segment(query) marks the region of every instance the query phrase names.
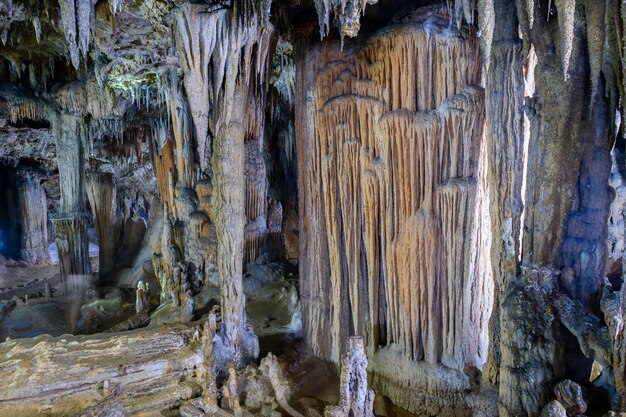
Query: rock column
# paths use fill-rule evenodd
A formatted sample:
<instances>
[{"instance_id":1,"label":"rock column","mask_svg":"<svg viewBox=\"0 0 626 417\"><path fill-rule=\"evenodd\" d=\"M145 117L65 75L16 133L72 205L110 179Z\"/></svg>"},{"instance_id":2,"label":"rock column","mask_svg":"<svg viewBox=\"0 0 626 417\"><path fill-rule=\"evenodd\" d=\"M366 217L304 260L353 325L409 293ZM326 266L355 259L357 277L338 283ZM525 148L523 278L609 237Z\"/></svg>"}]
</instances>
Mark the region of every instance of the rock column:
<instances>
[{"instance_id":1,"label":"rock column","mask_svg":"<svg viewBox=\"0 0 626 417\"><path fill-rule=\"evenodd\" d=\"M115 245L115 228L116 212L115 208L116 196L116 181L114 173L110 172L89 172L87 175L87 193L92 211L95 221L95 225L99 243L99 274L101 278L112 271L114 265Z\"/></svg>"},{"instance_id":2,"label":"rock column","mask_svg":"<svg viewBox=\"0 0 626 417\"><path fill-rule=\"evenodd\" d=\"M491 3L491 8L486 8L483 17L485 26L493 28L493 43L486 53L491 53L486 61L487 81L485 93L486 97L486 138L488 142L489 165L490 215L492 236L491 257L494 285L494 308L490 323L490 337L488 362L483 370L485 378L493 383L497 382L500 357L500 296L506 283L512 281L517 273L517 263L520 247L521 217L523 205L521 195L523 172L523 146L524 138L523 123L524 85L522 51L522 42L519 37L518 22L515 4L506 0L498 0Z\"/></svg>"},{"instance_id":3,"label":"rock column","mask_svg":"<svg viewBox=\"0 0 626 417\"><path fill-rule=\"evenodd\" d=\"M21 171L18 181L19 208L22 231L21 236L21 256L22 260L32 263L41 263L49 260L48 245L47 212L47 202L45 192L41 185L39 176L36 173L29 170Z\"/></svg>"},{"instance_id":4,"label":"rock column","mask_svg":"<svg viewBox=\"0 0 626 417\"><path fill-rule=\"evenodd\" d=\"M53 113L50 118L56 142L57 156L59 171L59 180L61 195L61 203L59 213L53 220L56 242L58 247L60 271L63 278L69 275L84 275L92 273L89 259L89 245L87 232L88 224L88 215L85 211L85 149L81 139L79 122L80 118L74 115L63 113Z\"/></svg>"}]
</instances>

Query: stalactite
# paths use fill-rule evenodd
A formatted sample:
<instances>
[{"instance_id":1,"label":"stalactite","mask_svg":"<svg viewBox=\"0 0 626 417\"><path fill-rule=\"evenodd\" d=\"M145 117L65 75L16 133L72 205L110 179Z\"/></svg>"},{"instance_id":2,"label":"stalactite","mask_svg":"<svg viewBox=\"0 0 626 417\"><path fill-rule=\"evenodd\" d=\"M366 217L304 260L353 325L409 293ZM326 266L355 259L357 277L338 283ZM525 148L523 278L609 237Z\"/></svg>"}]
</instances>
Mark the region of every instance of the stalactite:
<instances>
[{"instance_id":1,"label":"stalactite","mask_svg":"<svg viewBox=\"0 0 626 417\"><path fill-rule=\"evenodd\" d=\"M528 22L529 26L532 30L534 23L534 15L535 1L533 0L525 0L525 5L524 3L526 13L528 17Z\"/></svg>"},{"instance_id":2,"label":"stalactite","mask_svg":"<svg viewBox=\"0 0 626 417\"><path fill-rule=\"evenodd\" d=\"M69 51L71 63L77 70L79 66L79 48L77 43L76 22L76 15L75 0L60 0L59 3L61 11L61 14L66 41Z\"/></svg>"},{"instance_id":3,"label":"stalactite","mask_svg":"<svg viewBox=\"0 0 626 417\"><path fill-rule=\"evenodd\" d=\"M59 0L63 27L72 65L78 70L80 63L80 53L86 58L89 48L91 33L91 26L94 13L93 9L94 5L91 0Z\"/></svg>"},{"instance_id":4,"label":"stalactite","mask_svg":"<svg viewBox=\"0 0 626 417\"><path fill-rule=\"evenodd\" d=\"M558 13L558 19L560 39L560 50L562 62L563 75L568 79L569 75L568 74L573 47L574 30L576 9L576 0L554 0Z\"/></svg>"},{"instance_id":5,"label":"stalactite","mask_svg":"<svg viewBox=\"0 0 626 417\"><path fill-rule=\"evenodd\" d=\"M479 13L478 16L478 23L480 34L480 41L484 66L487 70L490 65L492 44L493 42L494 31L496 20L494 4L494 0L479 0L477 5Z\"/></svg>"},{"instance_id":6,"label":"stalactite","mask_svg":"<svg viewBox=\"0 0 626 417\"><path fill-rule=\"evenodd\" d=\"M364 14L365 10L367 4L375 4L379 0L315 0L315 6L317 11L320 29L320 35L322 39L330 32L330 14L333 13L338 21L340 33L342 38L345 36L356 37L360 28L360 15Z\"/></svg>"},{"instance_id":7,"label":"stalactite","mask_svg":"<svg viewBox=\"0 0 626 417\"><path fill-rule=\"evenodd\" d=\"M168 210L172 210L174 206L174 202L172 194L170 191L174 186L171 182L175 176L170 174L176 171L173 149L173 145L171 141L167 141L165 145L160 152L152 152L153 160L153 165L155 172L158 193L161 199L165 204Z\"/></svg>"},{"instance_id":8,"label":"stalactite","mask_svg":"<svg viewBox=\"0 0 626 417\"><path fill-rule=\"evenodd\" d=\"M33 120L45 120L47 115L47 108L45 104L34 100L23 99L14 104L10 104L8 107L10 119L12 123L18 122L18 120L26 118Z\"/></svg>"},{"instance_id":9,"label":"stalactite","mask_svg":"<svg viewBox=\"0 0 626 417\"><path fill-rule=\"evenodd\" d=\"M606 28L605 20L606 10L606 5L601 4L601 2L589 2L585 4L587 27L587 47L589 52L590 68L590 79L592 83L591 97L593 103L593 99L597 92L602 68L604 61L604 53L606 34Z\"/></svg>"},{"instance_id":10,"label":"stalactite","mask_svg":"<svg viewBox=\"0 0 626 417\"><path fill-rule=\"evenodd\" d=\"M261 253L267 234L267 214L268 206L267 195L268 189L266 175L267 177L265 162L261 153L261 146L262 136L248 136L245 146L245 154L246 158L245 167L245 211L246 219L245 234L244 257L244 266L250 262L254 262ZM247 119L249 126L247 130L254 128L255 132L248 132L248 134L263 135L262 128L259 129L256 121L258 120L256 113L249 113ZM262 107L252 106L256 108Z\"/></svg>"},{"instance_id":11,"label":"stalactite","mask_svg":"<svg viewBox=\"0 0 626 417\"><path fill-rule=\"evenodd\" d=\"M89 50L91 31L93 5L91 0L79 0L76 4L76 20L78 31L78 39L79 47L82 53L83 58L87 58Z\"/></svg>"},{"instance_id":12,"label":"stalactite","mask_svg":"<svg viewBox=\"0 0 626 417\"><path fill-rule=\"evenodd\" d=\"M41 21L39 17L35 15L32 19L33 29L34 27L36 39L38 44L41 43Z\"/></svg>"},{"instance_id":13,"label":"stalactite","mask_svg":"<svg viewBox=\"0 0 626 417\"><path fill-rule=\"evenodd\" d=\"M114 16L117 13L122 11L124 0L110 0L111 10Z\"/></svg>"},{"instance_id":14,"label":"stalactite","mask_svg":"<svg viewBox=\"0 0 626 417\"><path fill-rule=\"evenodd\" d=\"M287 40L279 37L276 44L272 59L273 68L272 71L272 77L270 81L277 90L281 96L287 103L292 104L295 98L295 83L296 71L295 64L293 60L293 45Z\"/></svg>"},{"instance_id":15,"label":"stalactite","mask_svg":"<svg viewBox=\"0 0 626 417\"><path fill-rule=\"evenodd\" d=\"M191 134L191 120L189 120L189 109L186 101L179 87L177 74L174 72L170 75L170 79L166 81L165 92L165 101L169 104L168 111L170 118L170 126L175 146L176 168L178 175L178 180L182 186L190 187L194 181L195 169L193 147L193 142Z\"/></svg>"},{"instance_id":16,"label":"stalactite","mask_svg":"<svg viewBox=\"0 0 626 417\"><path fill-rule=\"evenodd\" d=\"M186 4L176 17L177 27L177 43L179 52L181 56L181 64L185 74L184 81L196 132L201 169L205 167L209 117L210 94L217 96L217 91L208 91L213 82L209 78L209 67L217 42L228 36L225 19L226 11L222 11L211 13L202 13L203 9L196 5ZM226 63L219 60L220 54L216 54L213 58L213 70L218 74ZM219 90L222 80L218 79L215 87Z\"/></svg>"},{"instance_id":17,"label":"stalactite","mask_svg":"<svg viewBox=\"0 0 626 417\"><path fill-rule=\"evenodd\" d=\"M53 132L56 142L59 169L61 193L61 209L63 213L84 212L85 202L84 196L85 189L85 185L84 181L85 177L85 151L80 134L79 125L80 121L78 117L71 115L54 113L50 115Z\"/></svg>"}]
</instances>

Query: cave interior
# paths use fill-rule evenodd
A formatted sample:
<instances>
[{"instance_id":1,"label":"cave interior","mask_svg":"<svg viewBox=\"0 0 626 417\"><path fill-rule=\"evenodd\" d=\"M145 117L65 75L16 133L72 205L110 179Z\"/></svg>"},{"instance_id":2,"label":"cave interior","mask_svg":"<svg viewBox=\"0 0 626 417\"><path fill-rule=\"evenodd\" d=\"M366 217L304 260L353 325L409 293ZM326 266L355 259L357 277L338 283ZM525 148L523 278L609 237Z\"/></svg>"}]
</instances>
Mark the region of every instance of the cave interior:
<instances>
[{"instance_id":1,"label":"cave interior","mask_svg":"<svg viewBox=\"0 0 626 417\"><path fill-rule=\"evenodd\" d=\"M626 293L624 259L626 196L626 106L626 2L617 0L0 0L0 417L236 416L291 417L626 417Z\"/></svg>"}]
</instances>

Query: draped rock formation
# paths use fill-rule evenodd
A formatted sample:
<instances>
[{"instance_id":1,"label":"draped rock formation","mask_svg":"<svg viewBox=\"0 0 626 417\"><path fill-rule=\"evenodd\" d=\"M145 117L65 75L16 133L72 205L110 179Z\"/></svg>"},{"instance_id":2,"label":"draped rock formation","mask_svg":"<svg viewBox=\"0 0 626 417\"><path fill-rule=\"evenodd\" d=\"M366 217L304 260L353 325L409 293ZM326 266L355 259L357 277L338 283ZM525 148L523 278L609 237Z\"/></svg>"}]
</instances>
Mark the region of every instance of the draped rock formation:
<instances>
[{"instance_id":1,"label":"draped rock formation","mask_svg":"<svg viewBox=\"0 0 626 417\"><path fill-rule=\"evenodd\" d=\"M361 47L345 45L342 53L338 43L325 43L309 51L299 64L297 113L298 161L300 186L301 240L300 277L305 335L312 353L337 362L347 336L362 335L370 355L385 345L396 345L407 358L462 370L466 364L482 365L486 358L487 328L493 293L489 263L488 223L483 144L484 94L479 86L481 61L476 38L450 30L445 9L434 8L420 15L420 20L391 26L369 38Z\"/></svg>"}]
</instances>

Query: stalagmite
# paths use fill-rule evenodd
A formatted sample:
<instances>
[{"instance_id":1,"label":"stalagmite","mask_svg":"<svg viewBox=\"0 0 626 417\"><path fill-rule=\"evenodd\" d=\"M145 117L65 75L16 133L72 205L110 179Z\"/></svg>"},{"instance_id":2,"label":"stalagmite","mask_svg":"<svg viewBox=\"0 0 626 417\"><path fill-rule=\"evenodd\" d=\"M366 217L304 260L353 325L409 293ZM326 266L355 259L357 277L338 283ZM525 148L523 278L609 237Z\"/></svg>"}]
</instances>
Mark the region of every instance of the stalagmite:
<instances>
[{"instance_id":1,"label":"stalagmite","mask_svg":"<svg viewBox=\"0 0 626 417\"><path fill-rule=\"evenodd\" d=\"M268 356L261 361L261 368L263 373L269 380L274 390L277 404L291 417L302 417L304 416L288 404L288 387L286 383L286 379L280 367L280 365L277 359L273 354L269 353Z\"/></svg>"},{"instance_id":2,"label":"stalagmite","mask_svg":"<svg viewBox=\"0 0 626 417\"><path fill-rule=\"evenodd\" d=\"M232 367L228 369L228 378L224 387L224 397L228 402L228 406L234 413L236 417L240 417L242 415L242 411L240 403L240 395L238 383L237 371Z\"/></svg>"},{"instance_id":3,"label":"stalagmite","mask_svg":"<svg viewBox=\"0 0 626 417\"><path fill-rule=\"evenodd\" d=\"M622 282L620 290L616 291L609 286L605 287L601 302L601 307L608 329L610 335L612 352L612 363L615 382L615 386L618 398L613 399L613 406L617 409L626 410L626 334L625 330L626 322L626 286Z\"/></svg>"},{"instance_id":4,"label":"stalagmite","mask_svg":"<svg viewBox=\"0 0 626 417\"><path fill-rule=\"evenodd\" d=\"M222 308L224 320L222 330L233 355L238 355L243 343L245 319L245 310L242 280L245 217L244 210L244 133L241 121L233 120L220 129L215 139L215 146L213 155L214 183L212 202L218 241L218 271L220 282ZM234 90L231 97L232 114L243 114L246 98L245 87L232 85ZM231 61L230 65L231 69L236 61Z\"/></svg>"},{"instance_id":5,"label":"stalagmite","mask_svg":"<svg viewBox=\"0 0 626 417\"><path fill-rule=\"evenodd\" d=\"M350 416L359 417L374 417L373 409L374 395L373 390L368 389L367 378L367 359L364 348L362 337L351 337L348 342L347 352L342 356L340 384L340 401L338 406L327 407L325 411L325 416L330 417L346 417Z\"/></svg>"},{"instance_id":6,"label":"stalagmite","mask_svg":"<svg viewBox=\"0 0 626 417\"><path fill-rule=\"evenodd\" d=\"M143 282L144 281L139 281L136 292L136 297L135 310L137 314L143 313L147 311L149 307L149 302L148 285Z\"/></svg>"},{"instance_id":7,"label":"stalagmite","mask_svg":"<svg viewBox=\"0 0 626 417\"><path fill-rule=\"evenodd\" d=\"M558 323L553 309L549 307L549 301L555 292L555 271L550 269L532 268L506 286L502 295L501 306L501 313L500 347L501 351L498 406L499 416L512 417L523 415L538 415L545 404L551 396L552 389L563 372L562 356L563 346L558 343Z\"/></svg>"},{"instance_id":8,"label":"stalagmite","mask_svg":"<svg viewBox=\"0 0 626 417\"><path fill-rule=\"evenodd\" d=\"M87 173L87 193L95 222L99 245L99 276L103 277L113 270L115 263L115 249L116 241L115 237L116 217L116 181L114 172L100 172L96 171Z\"/></svg>"},{"instance_id":9,"label":"stalagmite","mask_svg":"<svg viewBox=\"0 0 626 417\"><path fill-rule=\"evenodd\" d=\"M40 183L40 178L35 172L29 171L23 171L20 176L18 187L22 239L20 252L22 260L33 263L45 262L49 260L48 245L47 210L47 202L45 192Z\"/></svg>"}]
</instances>

